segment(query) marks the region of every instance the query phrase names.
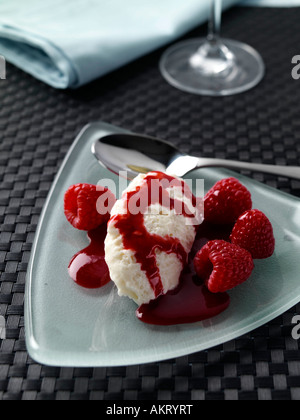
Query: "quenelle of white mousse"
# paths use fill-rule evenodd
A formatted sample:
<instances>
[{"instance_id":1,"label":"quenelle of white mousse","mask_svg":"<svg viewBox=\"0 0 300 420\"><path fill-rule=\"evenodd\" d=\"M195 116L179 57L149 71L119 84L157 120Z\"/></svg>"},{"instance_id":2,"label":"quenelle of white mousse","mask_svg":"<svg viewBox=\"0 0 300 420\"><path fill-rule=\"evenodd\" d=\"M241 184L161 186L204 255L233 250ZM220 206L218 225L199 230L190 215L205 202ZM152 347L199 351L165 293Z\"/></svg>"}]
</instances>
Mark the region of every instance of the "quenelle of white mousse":
<instances>
[{"instance_id":1,"label":"quenelle of white mousse","mask_svg":"<svg viewBox=\"0 0 300 420\"><path fill-rule=\"evenodd\" d=\"M152 172L147 175L138 175L124 192L121 199L117 201L112 210L105 242L105 257L110 273L111 278L117 287L119 296L126 296L132 299L139 305L146 304L178 286L182 272L188 261L188 256L195 240L196 228L203 220L203 214L199 200L194 197L186 183L180 179L167 176L161 173ZM134 209L134 204L141 208Z\"/></svg>"}]
</instances>

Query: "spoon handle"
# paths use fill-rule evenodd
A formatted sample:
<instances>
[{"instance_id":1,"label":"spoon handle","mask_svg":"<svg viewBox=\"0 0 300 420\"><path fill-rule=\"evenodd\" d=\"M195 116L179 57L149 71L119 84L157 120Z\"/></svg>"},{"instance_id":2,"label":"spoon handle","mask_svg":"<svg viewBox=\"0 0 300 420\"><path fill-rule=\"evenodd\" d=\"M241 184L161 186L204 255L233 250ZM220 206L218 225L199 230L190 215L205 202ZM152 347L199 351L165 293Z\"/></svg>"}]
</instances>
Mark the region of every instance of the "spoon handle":
<instances>
[{"instance_id":1,"label":"spoon handle","mask_svg":"<svg viewBox=\"0 0 300 420\"><path fill-rule=\"evenodd\" d=\"M255 163L226 160L218 159L211 159L201 158L198 159L197 168L210 167L221 167L230 169L247 170L258 172L267 173L295 179L300 180L300 167L290 166L271 165Z\"/></svg>"}]
</instances>

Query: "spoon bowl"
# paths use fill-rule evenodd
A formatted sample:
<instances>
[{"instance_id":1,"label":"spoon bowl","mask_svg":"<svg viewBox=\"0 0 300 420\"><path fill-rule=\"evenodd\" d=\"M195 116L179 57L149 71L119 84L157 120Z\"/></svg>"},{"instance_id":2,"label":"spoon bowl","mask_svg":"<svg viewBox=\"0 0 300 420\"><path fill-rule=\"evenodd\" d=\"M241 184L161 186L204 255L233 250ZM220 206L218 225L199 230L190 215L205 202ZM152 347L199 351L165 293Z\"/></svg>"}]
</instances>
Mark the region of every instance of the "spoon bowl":
<instances>
[{"instance_id":1,"label":"spoon bowl","mask_svg":"<svg viewBox=\"0 0 300 420\"><path fill-rule=\"evenodd\" d=\"M119 176L120 172L127 172L127 178L132 179L136 177L139 173L147 173L151 171L155 171L166 172L171 163L182 154L170 143L150 137L131 134L115 134L106 136L95 142L92 147L92 152L103 166Z\"/></svg>"}]
</instances>

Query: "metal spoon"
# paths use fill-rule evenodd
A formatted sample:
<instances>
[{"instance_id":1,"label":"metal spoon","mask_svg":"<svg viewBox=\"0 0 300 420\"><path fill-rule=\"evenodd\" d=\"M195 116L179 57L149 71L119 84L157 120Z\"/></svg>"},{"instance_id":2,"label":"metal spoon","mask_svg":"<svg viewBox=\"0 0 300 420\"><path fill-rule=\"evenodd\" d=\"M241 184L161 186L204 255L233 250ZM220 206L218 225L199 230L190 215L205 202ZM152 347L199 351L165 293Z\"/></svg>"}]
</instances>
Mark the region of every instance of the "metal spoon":
<instances>
[{"instance_id":1,"label":"metal spoon","mask_svg":"<svg viewBox=\"0 0 300 420\"><path fill-rule=\"evenodd\" d=\"M151 171L158 171L181 177L196 169L211 167L219 167L237 170L248 170L258 172L267 173L300 180L300 167L260 164L211 158L199 158L190 156L182 153L170 143L150 137L146 136L131 134L113 134L102 138L96 141L92 147L92 152L103 166L115 173L119 175L120 171L127 172L126 177L131 180L136 177L139 173L147 173Z\"/></svg>"}]
</instances>

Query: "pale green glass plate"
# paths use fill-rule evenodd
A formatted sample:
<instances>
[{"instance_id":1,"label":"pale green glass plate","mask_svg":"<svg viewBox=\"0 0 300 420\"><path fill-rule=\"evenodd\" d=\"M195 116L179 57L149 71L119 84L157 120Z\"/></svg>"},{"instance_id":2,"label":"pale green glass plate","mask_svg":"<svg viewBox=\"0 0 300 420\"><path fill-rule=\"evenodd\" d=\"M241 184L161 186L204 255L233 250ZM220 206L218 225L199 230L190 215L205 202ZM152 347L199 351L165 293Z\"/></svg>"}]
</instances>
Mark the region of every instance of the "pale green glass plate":
<instances>
[{"instance_id":1,"label":"pale green glass plate","mask_svg":"<svg viewBox=\"0 0 300 420\"><path fill-rule=\"evenodd\" d=\"M69 186L75 183L96 183L105 177L118 183L118 178L100 166L92 155L90 150L93 142L101 136L122 130L103 123L94 123L85 128L74 143L56 179L43 212L37 233L27 276L25 314L26 341L29 354L38 362L46 365L84 367L118 366L154 362L181 356L204 350L234 339L255 329L285 312L300 301L300 201L296 198L267 187L248 178L235 174L252 192L254 205L268 215L273 223L277 244L275 255L270 260L256 261L256 270L249 281L231 292L231 306L226 312L208 321L194 324L169 327L150 326L142 323L135 317L136 305L127 298L120 298L111 284L97 291L90 291L79 287L70 280L67 269L71 257L88 244L87 235L72 228L65 219L63 211L63 196ZM211 169L194 172L193 177L205 178L205 188L209 189L219 179L230 176L232 172Z\"/></svg>"}]
</instances>

